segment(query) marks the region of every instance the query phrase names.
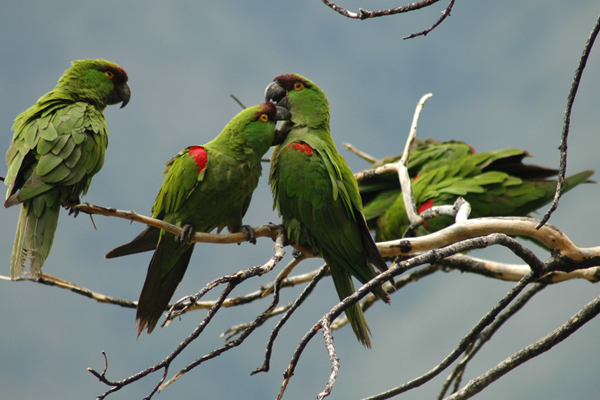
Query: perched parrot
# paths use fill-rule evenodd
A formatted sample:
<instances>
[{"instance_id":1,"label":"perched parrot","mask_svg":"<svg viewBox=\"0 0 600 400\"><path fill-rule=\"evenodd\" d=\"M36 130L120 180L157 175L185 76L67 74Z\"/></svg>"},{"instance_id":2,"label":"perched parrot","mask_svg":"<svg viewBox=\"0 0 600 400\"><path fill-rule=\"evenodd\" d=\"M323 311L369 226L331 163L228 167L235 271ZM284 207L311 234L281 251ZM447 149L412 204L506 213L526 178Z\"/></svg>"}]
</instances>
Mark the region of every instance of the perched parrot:
<instances>
[{"instance_id":1,"label":"perched parrot","mask_svg":"<svg viewBox=\"0 0 600 400\"><path fill-rule=\"evenodd\" d=\"M195 246L188 241L194 231L209 233L216 228L219 232L226 226L230 232L242 231L254 241L250 226L242 226L242 219L247 210L262 171L261 158L271 146L282 141L275 128L277 119L289 118L289 112L283 108L277 108L271 101L244 109L228 123L217 137L205 145L188 147L167 162L165 170L166 176L152 208L152 216L183 228L185 234L181 237L154 227L148 227L131 242L109 251L105 257L110 258L154 250L142 291L138 303L136 318L138 335L147 328L148 334L152 332L185 273Z\"/></svg>"},{"instance_id":2,"label":"perched parrot","mask_svg":"<svg viewBox=\"0 0 600 400\"><path fill-rule=\"evenodd\" d=\"M266 99L277 101L278 106L288 107L292 117L290 121L283 122L280 129L288 134L283 144L274 148L269 179L274 197L274 208L278 209L286 229L290 243L322 256L330 269L337 292L341 301L355 292L352 275L364 284L378 274L373 267L381 271L387 270L387 265L378 250L368 228L362 212L362 204L355 177L343 158L338 152L330 133L329 122L329 104L324 92L311 81L297 74L287 74L276 77L266 90ZM356 304L346 310L346 314L359 341L366 347L370 347L370 331L361 308ZM390 296L379 286L373 293L389 304Z\"/></svg>"},{"instance_id":3,"label":"perched parrot","mask_svg":"<svg viewBox=\"0 0 600 400\"><path fill-rule=\"evenodd\" d=\"M5 181L8 188L4 207L22 203L11 260L11 277L16 277L21 274L26 261L30 260L31 275L38 275L51 249L61 205L78 205L80 195L86 194L93 176L101 169L108 140L108 132L103 113L106 106L121 103L122 109L129 101L131 95L126 72L118 65L101 59L73 61L71 68L65 71L54 89L39 99L36 104L18 116L13 126L14 135L6 156L8 171Z\"/></svg>"},{"instance_id":4,"label":"perched parrot","mask_svg":"<svg viewBox=\"0 0 600 400\"><path fill-rule=\"evenodd\" d=\"M418 143L411 154L408 165L409 175L412 179L413 193L419 214L432 206L451 205L460 195L471 204L471 218L502 216L526 216L553 200L557 180L549 179L557 174L558 170L522 163L524 158L530 156L528 152L516 149L507 149L491 152L477 153L466 143L452 141L441 143L431 139ZM409 225L397 174L391 173L378 176L371 176L359 182L359 188L364 205L364 213L370 227L375 230L377 242L401 238ZM417 230L417 236L443 229L453 223L453 218L446 216L440 216L429 221ZM567 191L584 182L594 174L594 170L586 170L566 178L563 189ZM399 160L400 156L393 158L388 158L373 167Z\"/></svg>"}]
</instances>

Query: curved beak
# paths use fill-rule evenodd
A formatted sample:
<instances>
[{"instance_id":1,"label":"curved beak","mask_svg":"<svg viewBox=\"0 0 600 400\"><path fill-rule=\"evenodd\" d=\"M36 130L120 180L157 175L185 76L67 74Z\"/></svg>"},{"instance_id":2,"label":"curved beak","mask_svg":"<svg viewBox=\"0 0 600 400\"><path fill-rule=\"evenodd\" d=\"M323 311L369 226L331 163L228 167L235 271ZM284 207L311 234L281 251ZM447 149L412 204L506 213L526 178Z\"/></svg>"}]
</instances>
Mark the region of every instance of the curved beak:
<instances>
[{"instance_id":1,"label":"curved beak","mask_svg":"<svg viewBox=\"0 0 600 400\"><path fill-rule=\"evenodd\" d=\"M131 95L131 91L127 83L122 83L114 88L110 94L108 99L107 104L111 105L116 104L122 101L121 108L125 107L128 103L130 99Z\"/></svg>"},{"instance_id":2,"label":"curved beak","mask_svg":"<svg viewBox=\"0 0 600 400\"><path fill-rule=\"evenodd\" d=\"M278 82L273 82L269 84L265 90L265 101L272 101L277 103L285 97L286 97L286 90L281 86L280 86Z\"/></svg>"},{"instance_id":3,"label":"curved beak","mask_svg":"<svg viewBox=\"0 0 600 400\"><path fill-rule=\"evenodd\" d=\"M289 126L285 122L279 127L282 129L275 129L275 136L272 145L273 146L279 145L283 143L286 138L289 131ZM287 109L283 107L277 106L277 112L276 117L277 121L290 121L292 117L291 112Z\"/></svg>"},{"instance_id":4,"label":"curved beak","mask_svg":"<svg viewBox=\"0 0 600 400\"><path fill-rule=\"evenodd\" d=\"M277 111L276 116L276 120L278 121L287 120L291 120L292 116L291 112L286 108L280 106L276 106Z\"/></svg>"}]
</instances>

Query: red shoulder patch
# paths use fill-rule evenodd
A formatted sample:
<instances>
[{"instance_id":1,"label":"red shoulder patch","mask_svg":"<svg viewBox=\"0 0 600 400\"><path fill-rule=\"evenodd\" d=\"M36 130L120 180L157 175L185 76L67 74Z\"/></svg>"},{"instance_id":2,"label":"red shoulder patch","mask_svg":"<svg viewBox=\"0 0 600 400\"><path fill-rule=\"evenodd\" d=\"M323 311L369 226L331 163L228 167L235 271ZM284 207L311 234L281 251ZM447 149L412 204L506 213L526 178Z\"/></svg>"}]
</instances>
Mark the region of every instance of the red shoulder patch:
<instances>
[{"instance_id":1,"label":"red shoulder patch","mask_svg":"<svg viewBox=\"0 0 600 400\"><path fill-rule=\"evenodd\" d=\"M198 173L205 169L207 161L207 153L203 146L191 146L186 149L188 149L188 153L194 160L198 168Z\"/></svg>"},{"instance_id":2,"label":"red shoulder patch","mask_svg":"<svg viewBox=\"0 0 600 400\"><path fill-rule=\"evenodd\" d=\"M418 214L420 214L428 209L433 207L433 199L429 199L423 203L418 209Z\"/></svg>"},{"instance_id":3,"label":"red shoulder patch","mask_svg":"<svg viewBox=\"0 0 600 400\"><path fill-rule=\"evenodd\" d=\"M308 156L312 156L314 152L314 149L309 145L303 142L293 142L282 149L285 150L296 150L308 155Z\"/></svg>"}]
</instances>

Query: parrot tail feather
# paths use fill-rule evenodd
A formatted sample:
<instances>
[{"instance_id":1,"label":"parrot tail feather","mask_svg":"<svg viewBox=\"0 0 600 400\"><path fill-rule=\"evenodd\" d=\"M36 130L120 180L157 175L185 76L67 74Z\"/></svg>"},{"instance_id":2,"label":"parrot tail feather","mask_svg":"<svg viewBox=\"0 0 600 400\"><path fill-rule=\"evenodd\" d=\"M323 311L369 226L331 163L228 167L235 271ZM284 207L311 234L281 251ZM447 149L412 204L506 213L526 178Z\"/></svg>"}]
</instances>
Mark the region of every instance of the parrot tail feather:
<instances>
[{"instance_id":1,"label":"parrot tail feather","mask_svg":"<svg viewBox=\"0 0 600 400\"><path fill-rule=\"evenodd\" d=\"M21 275L28 259L29 260L31 276L39 276L43 265L50 252L58 222L58 218L60 210L60 205L56 202L50 206L43 207L41 211L37 213L32 202L26 202L22 204L11 259L11 277L15 278Z\"/></svg>"},{"instance_id":2,"label":"parrot tail feather","mask_svg":"<svg viewBox=\"0 0 600 400\"><path fill-rule=\"evenodd\" d=\"M348 319L357 338L361 344L370 349L371 347L371 343L370 339L371 333L364 314L360 305L357 303L345 310Z\"/></svg>"},{"instance_id":3,"label":"parrot tail feather","mask_svg":"<svg viewBox=\"0 0 600 400\"><path fill-rule=\"evenodd\" d=\"M164 250L164 246L160 242L154 254L149 266L146 278L138 303L136 315L136 321L138 336L147 328L148 335L153 331L163 313L167 308L170 300L184 275L188 265L194 248L193 244L178 258L168 272L164 273L163 268L165 263L169 263L170 254Z\"/></svg>"}]
</instances>

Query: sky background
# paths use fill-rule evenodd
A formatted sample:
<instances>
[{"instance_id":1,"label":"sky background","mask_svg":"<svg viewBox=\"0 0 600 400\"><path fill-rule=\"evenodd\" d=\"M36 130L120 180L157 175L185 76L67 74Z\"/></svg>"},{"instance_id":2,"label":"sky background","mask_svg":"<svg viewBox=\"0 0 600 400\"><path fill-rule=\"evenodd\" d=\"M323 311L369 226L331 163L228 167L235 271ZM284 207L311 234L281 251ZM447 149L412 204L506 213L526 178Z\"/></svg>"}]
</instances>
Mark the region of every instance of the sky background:
<instances>
[{"instance_id":1,"label":"sky background","mask_svg":"<svg viewBox=\"0 0 600 400\"><path fill-rule=\"evenodd\" d=\"M446 3L408 14L363 21L346 19L315 0L288 2L263 0L206 2L3 0L0 15L0 151L9 149L13 119L54 86L62 73L75 59L104 58L119 64L128 71L132 97L127 108L110 107L105 111L110 137L104 168L96 177L84 201L148 214L162 180L163 164L184 147L209 142L241 108L228 96L234 93L245 105L261 104L265 87L279 74L294 72L308 77L324 90L331 104L331 130L337 145L355 172L369 165L341 148L344 141L378 158L402 152L416 103L424 93L433 92L419 120L419 136L468 141L479 152L511 147L529 150L538 165L558 167L559 143L566 100L578 60L600 9L597 1L459 1L447 20L427 36L405 41L401 38L435 23ZM123 379L163 359L205 316L199 311L136 341L133 310L99 303L67 291L31 283L0 281L0 398L92 399L106 390L85 368L103 369L102 349L109 355L108 379ZM392 306L377 305L366 314L373 334L373 350L362 349L349 328L333 333L342 368L330 399L358 399L384 391L421 375L439 363L513 284L457 272L436 274L393 295ZM270 320L240 347L194 370L154 398L275 399L294 348L306 331L338 301L328 278L283 329L276 343L269 374L248 375L262 363L267 338L277 319ZM151 253L106 261L103 254L137 235L144 227L120 219L96 217L96 231L86 215L69 219L63 211L45 272L113 297L137 300ZM553 350L511 372L478 397L488 399L530 399L596 398L600 392L598 374L600 320L593 320ZM547 288L493 338L466 370L465 383L556 328L598 295L598 287L586 281L573 281ZM574 105L569 142L568 173L600 168L600 48L594 48ZM195 292L212 279L267 261L271 255L271 240L262 238L256 246L198 245L175 299ZM551 221L581 246L600 246L599 185L583 185L565 196ZM308 345L287 390L285 399L314 399L328 380L330 364L320 335ZM203 335L172 365L169 377L189 362L224 344L218 335L232 325L250 321L268 305L265 301L240 308L222 310ZM7 275L19 209L15 207L0 210L0 273ZM278 221L264 175L244 222L253 225ZM108 399L141 399L149 393L162 374L157 373L114 394ZM432 383L397 398L405 399L435 398L449 369ZM345 0L339 4L353 11L401 5L391 1ZM500 248L472 253L501 261L519 262L506 250ZM250 292L275 278L276 272L243 284L234 295ZM303 287L285 290L282 305L294 299ZM298 273L319 267L319 262L301 264Z\"/></svg>"}]
</instances>

